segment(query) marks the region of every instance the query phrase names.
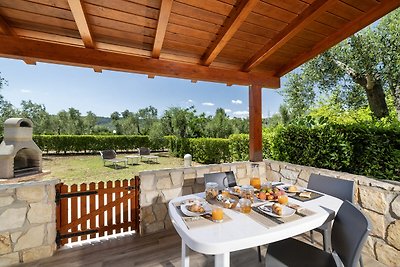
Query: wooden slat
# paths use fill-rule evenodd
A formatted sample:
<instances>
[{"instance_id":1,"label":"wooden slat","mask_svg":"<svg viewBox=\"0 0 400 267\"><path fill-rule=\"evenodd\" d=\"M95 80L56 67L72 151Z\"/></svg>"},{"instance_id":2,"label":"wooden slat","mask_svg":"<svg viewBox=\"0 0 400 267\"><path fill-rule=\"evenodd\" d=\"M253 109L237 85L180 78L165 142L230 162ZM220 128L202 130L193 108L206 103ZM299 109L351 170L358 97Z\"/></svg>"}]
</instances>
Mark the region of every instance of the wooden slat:
<instances>
[{"instance_id":1,"label":"wooden slat","mask_svg":"<svg viewBox=\"0 0 400 267\"><path fill-rule=\"evenodd\" d=\"M90 212L89 216L90 220L90 229L95 229L96 227L96 215L97 217L98 213L96 213L96 195L91 195L89 196L90 202ZM92 191L96 190L96 184L93 182L92 181L89 185L89 190ZM95 238L96 236L96 234L92 234L91 233L90 238Z\"/></svg>"},{"instance_id":2,"label":"wooden slat","mask_svg":"<svg viewBox=\"0 0 400 267\"><path fill-rule=\"evenodd\" d=\"M262 148L262 87L258 85L253 85L249 87L249 112L250 110L249 119L249 137L250 141L249 154L249 160L254 162L263 161Z\"/></svg>"},{"instance_id":3,"label":"wooden slat","mask_svg":"<svg viewBox=\"0 0 400 267\"><path fill-rule=\"evenodd\" d=\"M108 209L109 206L112 201L112 197L113 193L107 193L106 202L102 209L99 209L101 213L102 212L107 211L106 221L106 225L108 226L112 226L113 224L113 218L112 209ZM107 181L107 188L113 188L113 182L111 181ZM111 235L114 233L111 231L107 231L107 236ZM110 206L113 207L113 206L114 205Z\"/></svg>"},{"instance_id":4,"label":"wooden slat","mask_svg":"<svg viewBox=\"0 0 400 267\"><path fill-rule=\"evenodd\" d=\"M104 187L104 181L103 183L102 181L98 183L98 188L99 194L98 192L99 205L99 209L101 209L104 205L104 194L106 194L102 190ZM104 212L101 212L99 215L99 228L103 230L100 230L99 233L99 237L100 237L104 236L104 232L103 228L105 224L104 223Z\"/></svg>"},{"instance_id":5,"label":"wooden slat","mask_svg":"<svg viewBox=\"0 0 400 267\"><path fill-rule=\"evenodd\" d=\"M122 208L121 210L121 205L123 202L124 201L120 201L122 202L115 206L115 215L114 213L115 219L115 223L116 225L120 225L121 223L121 214ZM117 188L121 188L121 182L120 180L116 180L115 183L114 187ZM115 193L115 200L117 200L121 199L121 193L123 192L118 192L120 193ZM119 227L117 230L116 228L116 233L120 233L121 231L121 229Z\"/></svg>"},{"instance_id":6,"label":"wooden slat","mask_svg":"<svg viewBox=\"0 0 400 267\"><path fill-rule=\"evenodd\" d=\"M78 210L77 197L73 197L72 199L71 197L71 204L70 208L71 218L71 222L77 221L78 219ZM76 184L74 184L70 187L70 191L68 192L73 193L78 192L78 188ZM72 232L77 232L78 230L78 225L80 224L75 224L71 229ZM74 242L78 241L78 237L73 237L72 236L71 241ZM60 229L63 230L63 228Z\"/></svg>"},{"instance_id":7,"label":"wooden slat","mask_svg":"<svg viewBox=\"0 0 400 267\"><path fill-rule=\"evenodd\" d=\"M81 204L80 207L80 213L81 213L80 217L85 216L87 213L87 196L81 196L80 199ZM82 183L80 186L80 190L81 192L85 192L87 191L87 187L86 183ZM83 231L88 229L87 226L87 221L83 222L82 222L80 230ZM83 235L82 237L81 235L81 240L85 240L87 239L87 235Z\"/></svg>"},{"instance_id":8,"label":"wooden slat","mask_svg":"<svg viewBox=\"0 0 400 267\"><path fill-rule=\"evenodd\" d=\"M171 77L182 78L192 80L210 81L243 85L256 84L260 84L264 87L273 88L279 88L280 83L279 78L267 75L269 73L247 73L239 71L227 70L208 67L184 63L173 62L159 59L145 58L136 56L119 54L115 53L84 48L49 43L26 39L22 43L18 38L4 37L0 43L0 55L5 57L20 58L30 57L40 61L90 67L94 65L106 69L125 71Z\"/></svg>"},{"instance_id":9,"label":"wooden slat","mask_svg":"<svg viewBox=\"0 0 400 267\"><path fill-rule=\"evenodd\" d=\"M225 23L221 26L220 31L217 38L213 43L211 47L207 50L203 56L203 64L207 66L211 64L228 42L233 36L245 20L249 14L257 4L260 0L242 0L238 6L238 7L232 10Z\"/></svg>"},{"instance_id":10,"label":"wooden slat","mask_svg":"<svg viewBox=\"0 0 400 267\"><path fill-rule=\"evenodd\" d=\"M59 231L61 231L61 229L64 225L68 224L68 199L61 199L60 202L60 224L60 228L56 229ZM62 184L60 190L61 194L66 193L68 193L68 186L64 184ZM60 244L63 245L67 243L69 241L66 239L63 240L62 239Z\"/></svg>"},{"instance_id":11,"label":"wooden slat","mask_svg":"<svg viewBox=\"0 0 400 267\"><path fill-rule=\"evenodd\" d=\"M86 48L94 48L95 46L90 30L81 0L68 0L69 5L79 31L83 42Z\"/></svg>"},{"instance_id":12,"label":"wooden slat","mask_svg":"<svg viewBox=\"0 0 400 267\"><path fill-rule=\"evenodd\" d=\"M269 42L261 49L255 53L249 61L245 63L242 69L244 71L249 71L256 66L266 59L275 52L292 38L298 33L303 30L306 26L323 13L335 4L338 0L317 0L305 10L297 17L283 30L275 37Z\"/></svg>"},{"instance_id":13,"label":"wooden slat","mask_svg":"<svg viewBox=\"0 0 400 267\"><path fill-rule=\"evenodd\" d=\"M295 58L290 62L277 71L277 75L281 77L282 76L329 48L338 43L342 40L353 34L359 30L365 25L369 24L400 6L400 0L382 0L380 4L368 12L352 21L348 23L335 33L329 36L322 41L316 44L312 49L307 52L300 55Z\"/></svg>"},{"instance_id":14,"label":"wooden slat","mask_svg":"<svg viewBox=\"0 0 400 267\"><path fill-rule=\"evenodd\" d=\"M123 226L122 231L127 233L129 224L126 223L129 223L128 208L129 199L127 199L127 200L123 202L123 207L121 212L122 216L122 222L127 226ZM122 186L124 189L128 187L129 185L129 181L126 179L125 178L122 182ZM134 190L128 191L129 190L124 190L122 193L122 197L126 196L124 195L133 194L134 192Z\"/></svg>"},{"instance_id":15,"label":"wooden slat","mask_svg":"<svg viewBox=\"0 0 400 267\"><path fill-rule=\"evenodd\" d=\"M139 230L139 226L140 220L139 216L140 208L139 198L140 188L140 180L139 176L135 176L134 182L136 188L134 196L135 200L134 210L135 222L135 230L138 234Z\"/></svg>"},{"instance_id":16,"label":"wooden slat","mask_svg":"<svg viewBox=\"0 0 400 267\"><path fill-rule=\"evenodd\" d=\"M173 0L162 0L161 5L158 21L156 33L154 43L152 54L153 59L154 58L159 58L164 40L167 27L170 15L173 2Z\"/></svg>"},{"instance_id":17,"label":"wooden slat","mask_svg":"<svg viewBox=\"0 0 400 267\"><path fill-rule=\"evenodd\" d=\"M134 197L129 200L131 209L130 212L130 216L129 221L134 225L136 224L135 211L134 209L139 207L136 206L136 195L134 191ZM129 181L129 185L131 186L135 186L136 184L136 179L130 179ZM138 189L137 186L135 191L139 191L139 187ZM131 230L135 230L133 226Z\"/></svg>"}]
</instances>

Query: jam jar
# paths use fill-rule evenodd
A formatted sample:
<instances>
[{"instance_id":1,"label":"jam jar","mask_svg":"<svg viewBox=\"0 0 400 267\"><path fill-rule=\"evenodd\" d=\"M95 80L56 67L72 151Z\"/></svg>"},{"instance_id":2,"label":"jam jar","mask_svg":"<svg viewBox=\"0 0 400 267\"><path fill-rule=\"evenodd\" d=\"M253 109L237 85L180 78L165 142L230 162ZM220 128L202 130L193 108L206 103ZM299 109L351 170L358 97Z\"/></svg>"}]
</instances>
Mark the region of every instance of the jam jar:
<instances>
[{"instance_id":1,"label":"jam jar","mask_svg":"<svg viewBox=\"0 0 400 267\"><path fill-rule=\"evenodd\" d=\"M254 187L250 185L244 185L246 186L242 186L241 191L241 198L249 199L252 203L254 200Z\"/></svg>"},{"instance_id":2,"label":"jam jar","mask_svg":"<svg viewBox=\"0 0 400 267\"><path fill-rule=\"evenodd\" d=\"M212 200L216 198L218 194L218 184L214 182L207 182L205 188L205 192L206 200Z\"/></svg>"}]
</instances>

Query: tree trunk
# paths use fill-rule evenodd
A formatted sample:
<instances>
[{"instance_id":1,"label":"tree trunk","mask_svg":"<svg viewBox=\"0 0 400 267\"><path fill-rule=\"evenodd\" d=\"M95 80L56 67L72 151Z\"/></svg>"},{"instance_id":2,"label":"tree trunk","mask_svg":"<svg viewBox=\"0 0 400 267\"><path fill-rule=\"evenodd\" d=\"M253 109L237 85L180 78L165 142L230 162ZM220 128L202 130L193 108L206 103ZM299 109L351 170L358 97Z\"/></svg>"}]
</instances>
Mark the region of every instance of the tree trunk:
<instances>
[{"instance_id":1,"label":"tree trunk","mask_svg":"<svg viewBox=\"0 0 400 267\"><path fill-rule=\"evenodd\" d=\"M400 121L400 80L395 87L391 90L393 94L394 101L394 105L396 110L397 116L398 121Z\"/></svg>"},{"instance_id":2,"label":"tree trunk","mask_svg":"<svg viewBox=\"0 0 400 267\"><path fill-rule=\"evenodd\" d=\"M388 116L389 114L388 108L386 103L385 94L382 85L381 81L377 79L374 79L372 75L366 74L368 75L357 76L353 76L353 80L364 88L366 92L369 106L374 116L379 119Z\"/></svg>"}]
</instances>

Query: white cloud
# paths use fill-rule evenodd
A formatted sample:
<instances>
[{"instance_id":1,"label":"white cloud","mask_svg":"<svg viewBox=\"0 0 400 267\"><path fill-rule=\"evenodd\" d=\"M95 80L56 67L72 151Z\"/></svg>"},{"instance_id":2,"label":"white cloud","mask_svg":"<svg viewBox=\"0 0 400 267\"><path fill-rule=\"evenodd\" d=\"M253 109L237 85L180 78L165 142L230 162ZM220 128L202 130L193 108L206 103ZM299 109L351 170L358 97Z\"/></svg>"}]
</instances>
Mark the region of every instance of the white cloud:
<instances>
[{"instance_id":1,"label":"white cloud","mask_svg":"<svg viewBox=\"0 0 400 267\"><path fill-rule=\"evenodd\" d=\"M21 89L20 92L23 93L31 93L31 90L23 89Z\"/></svg>"},{"instance_id":2,"label":"white cloud","mask_svg":"<svg viewBox=\"0 0 400 267\"><path fill-rule=\"evenodd\" d=\"M236 100L232 100L232 103L235 104L240 104L244 103L240 100L238 99Z\"/></svg>"},{"instance_id":3,"label":"white cloud","mask_svg":"<svg viewBox=\"0 0 400 267\"><path fill-rule=\"evenodd\" d=\"M225 109L223 110L227 113L231 113L233 111L230 109Z\"/></svg>"},{"instance_id":4,"label":"white cloud","mask_svg":"<svg viewBox=\"0 0 400 267\"><path fill-rule=\"evenodd\" d=\"M205 102L203 103L202 104L202 105L207 106L214 106L214 103L209 102Z\"/></svg>"},{"instance_id":5,"label":"white cloud","mask_svg":"<svg viewBox=\"0 0 400 267\"><path fill-rule=\"evenodd\" d=\"M187 100L188 103L193 103L195 102L191 99Z\"/></svg>"},{"instance_id":6,"label":"white cloud","mask_svg":"<svg viewBox=\"0 0 400 267\"><path fill-rule=\"evenodd\" d=\"M234 115L238 117L248 117L249 113L248 111L237 111L233 112L233 116Z\"/></svg>"}]
</instances>

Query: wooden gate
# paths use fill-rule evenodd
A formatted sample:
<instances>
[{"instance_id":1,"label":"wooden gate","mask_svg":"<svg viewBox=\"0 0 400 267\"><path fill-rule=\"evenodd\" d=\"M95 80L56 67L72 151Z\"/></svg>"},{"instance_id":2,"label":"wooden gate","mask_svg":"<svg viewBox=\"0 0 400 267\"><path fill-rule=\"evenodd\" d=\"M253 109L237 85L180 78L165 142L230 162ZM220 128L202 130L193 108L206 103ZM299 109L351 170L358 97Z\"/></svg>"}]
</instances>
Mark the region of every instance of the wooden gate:
<instances>
[{"instance_id":1,"label":"wooden gate","mask_svg":"<svg viewBox=\"0 0 400 267\"><path fill-rule=\"evenodd\" d=\"M139 185L140 183L138 175L135 179L111 182L113 181L93 183L76 185L76 184L69 186L62 183L56 185L56 198L57 206L56 210L57 226L57 244L59 247L67 243L72 242L121 233L135 230L134 231L138 232L139 226Z\"/></svg>"}]
</instances>

